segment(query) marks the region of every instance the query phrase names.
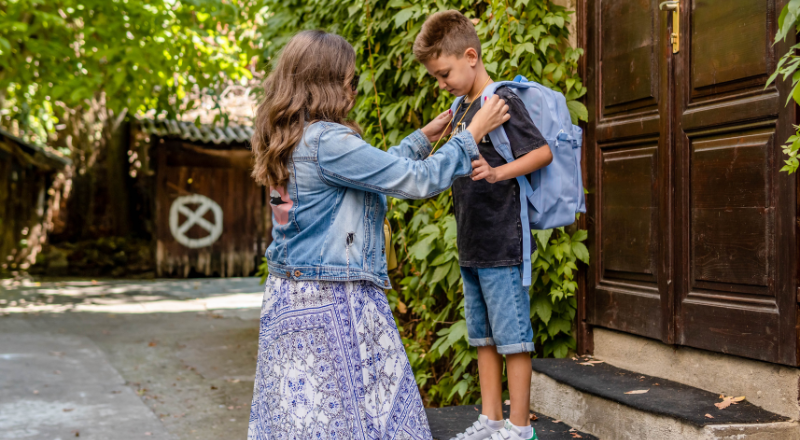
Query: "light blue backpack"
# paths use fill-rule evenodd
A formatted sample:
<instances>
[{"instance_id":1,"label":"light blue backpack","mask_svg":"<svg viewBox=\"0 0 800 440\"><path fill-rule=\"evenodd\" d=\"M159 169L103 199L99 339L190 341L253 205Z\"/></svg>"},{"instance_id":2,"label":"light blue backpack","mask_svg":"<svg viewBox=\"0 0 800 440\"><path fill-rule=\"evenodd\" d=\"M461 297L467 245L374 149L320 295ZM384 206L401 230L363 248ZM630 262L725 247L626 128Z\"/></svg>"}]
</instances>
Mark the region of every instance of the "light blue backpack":
<instances>
[{"instance_id":1,"label":"light blue backpack","mask_svg":"<svg viewBox=\"0 0 800 440\"><path fill-rule=\"evenodd\" d=\"M580 162L582 141L582 129L572 123L564 95L519 75L512 81L502 81L491 84L484 89L480 102L483 103L485 98L491 97L499 87L506 86L521 98L532 120L547 142L553 155L551 164L529 175L517 177L520 188L521 209L520 216L522 225L530 224L530 229L547 229L571 225L576 219L576 213L586 213ZM514 160L508 138L502 126L488 134L498 153L508 162ZM529 286L531 281L531 234L523 234L523 284ZM462 98L457 98L451 108L454 114Z\"/></svg>"}]
</instances>

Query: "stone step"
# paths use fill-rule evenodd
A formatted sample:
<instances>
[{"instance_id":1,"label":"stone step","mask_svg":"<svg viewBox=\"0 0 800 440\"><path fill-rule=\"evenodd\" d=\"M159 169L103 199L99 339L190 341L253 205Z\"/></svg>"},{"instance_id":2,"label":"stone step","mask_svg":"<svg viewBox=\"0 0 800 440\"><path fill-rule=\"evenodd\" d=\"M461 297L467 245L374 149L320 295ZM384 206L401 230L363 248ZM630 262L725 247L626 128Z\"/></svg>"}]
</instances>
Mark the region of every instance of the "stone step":
<instances>
[{"instance_id":1,"label":"stone step","mask_svg":"<svg viewBox=\"0 0 800 440\"><path fill-rule=\"evenodd\" d=\"M532 363L533 373L531 388L532 409L558 418L566 423L603 439L635 439L639 440L704 439L800 440L800 428L797 422L754 405L746 400L720 410L714 404L722 401L719 394L660 378L641 374L602 363L584 365L588 359L534 359ZM640 394L625 394L637 390L648 390Z\"/></svg>"},{"instance_id":2,"label":"stone step","mask_svg":"<svg viewBox=\"0 0 800 440\"><path fill-rule=\"evenodd\" d=\"M476 421L481 412L481 405L464 405L439 408L430 408L426 409L428 419L434 440L447 440L464 431ZM574 439L597 440L594 436L576 430L557 419L539 413L535 413L537 419L531 422L540 440L570 440ZM509 406L503 406L504 417L508 418Z\"/></svg>"}]
</instances>

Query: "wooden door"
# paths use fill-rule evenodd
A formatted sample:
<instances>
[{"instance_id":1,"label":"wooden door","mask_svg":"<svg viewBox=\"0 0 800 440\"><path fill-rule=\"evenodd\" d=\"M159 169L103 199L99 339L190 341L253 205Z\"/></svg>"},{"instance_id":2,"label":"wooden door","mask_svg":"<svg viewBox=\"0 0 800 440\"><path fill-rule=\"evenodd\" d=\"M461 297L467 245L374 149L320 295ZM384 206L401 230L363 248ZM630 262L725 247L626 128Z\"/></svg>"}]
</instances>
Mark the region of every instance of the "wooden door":
<instances>
[{"instance_id":1,"label":"wooden door","mask_svg":"<svg viewBox=\"0 0 800 440\"><path fill-rule=\"evenodd\" d=\"M782 3L775 0L681 0L679 51L674 54L669 36L674 30L672 13L658 11L658 0L587 0L587 75L590 122L587 132L588 212L593 262L587 278L587 320L592 324L683 345L792 365L797 364L794 177L778 172L782 162L781 144L792 131L793 107L785 107L786 85L763 87L779 56L789 44L770 45Z\"/></svg>"},{"instance_id":2,"label":"wooden door","mask_svg":"<svg viewBox=\"0 0 800 440\"><path fill-rule=\"evenodd\" d=\"M675 58L674 80L675 84L676 232L676 287L679 292L676 308L676 343L769 361L796 364L796 302L794 272L795 230L794 178L778 171L784 162L780 146L792 132L793 106L785 107L786 88L763 87L779 56L788 49L785 45L771 46L782 4L773 0L695 0L681 4L681 49Z\"/></svg>"},{"instance_id":3,"label":"wooden door","mask_svg":"<svg viewBox=\"0 0 800 440\"><path fill-rule=\"evenodd\" d=\"M587 101L590 117L587 133L588 213L592 259L587 280L587 319L592 324L672 342L671 234L671 192L664 190L672 185L670 117L671 107L669 75L672 61L665 39L668 31L666 18L659 13L657 0L597 0L588 2L587 17L587 80L590 90Z\"/></svg>"}]
</instances>

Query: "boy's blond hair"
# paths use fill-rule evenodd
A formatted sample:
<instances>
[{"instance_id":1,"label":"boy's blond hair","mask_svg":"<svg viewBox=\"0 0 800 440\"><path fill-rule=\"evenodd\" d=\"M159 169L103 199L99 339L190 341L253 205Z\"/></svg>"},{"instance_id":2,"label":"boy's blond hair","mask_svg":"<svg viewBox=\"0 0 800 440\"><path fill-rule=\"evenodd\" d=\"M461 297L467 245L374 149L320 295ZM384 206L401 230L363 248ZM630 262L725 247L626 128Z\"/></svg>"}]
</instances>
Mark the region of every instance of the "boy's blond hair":
<instances>
[{"instance_id":1,"label":"boy's blond hair","mask_svg":"<svg viewBox=\"0 0 800 440\"><path fill-rule=\"evenodd\" d=\"M439 57L452 55L460 58L469 47L475 49L480 59L481 53L481 47L479 38L472 22L457 10L449 10L435 13L426 20L413 45L413 51L417 59L422 63Z\"/></svg>"}]
</instances>

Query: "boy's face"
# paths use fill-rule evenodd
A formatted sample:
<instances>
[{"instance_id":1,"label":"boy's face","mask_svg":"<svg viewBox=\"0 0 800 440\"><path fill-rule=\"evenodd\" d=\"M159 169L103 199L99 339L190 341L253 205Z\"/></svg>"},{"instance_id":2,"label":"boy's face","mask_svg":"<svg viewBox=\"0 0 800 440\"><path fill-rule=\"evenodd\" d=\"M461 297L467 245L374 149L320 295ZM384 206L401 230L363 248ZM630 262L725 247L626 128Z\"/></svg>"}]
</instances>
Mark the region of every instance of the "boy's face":
<instances>
[{"instance_id":1,"label":"boy's face","mask_svg":"<svg viewBox=\"0 0 800 440\"><path fill-rule=\"evenodd\" d=\"M431 59L423 63L429 73L436 78L440 88L446 90L456 96L460 96L467 95L472 89L476 73L475 67L478 61L477 52L472 48L468 48L463 56L459 57L452 55L443 55L437 58Z\"/></svg>"}]
</instances>

